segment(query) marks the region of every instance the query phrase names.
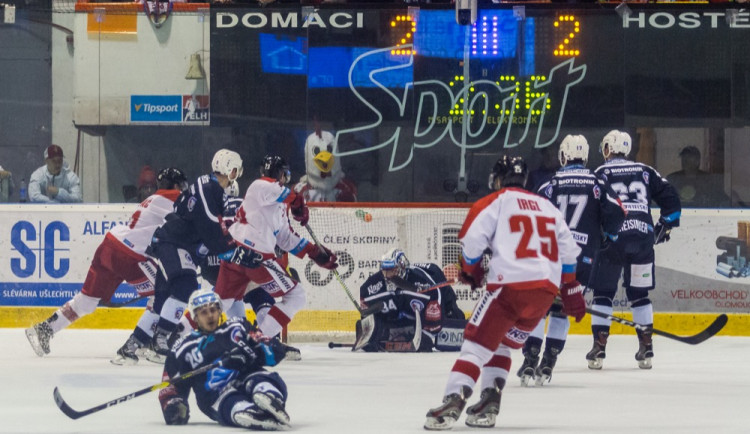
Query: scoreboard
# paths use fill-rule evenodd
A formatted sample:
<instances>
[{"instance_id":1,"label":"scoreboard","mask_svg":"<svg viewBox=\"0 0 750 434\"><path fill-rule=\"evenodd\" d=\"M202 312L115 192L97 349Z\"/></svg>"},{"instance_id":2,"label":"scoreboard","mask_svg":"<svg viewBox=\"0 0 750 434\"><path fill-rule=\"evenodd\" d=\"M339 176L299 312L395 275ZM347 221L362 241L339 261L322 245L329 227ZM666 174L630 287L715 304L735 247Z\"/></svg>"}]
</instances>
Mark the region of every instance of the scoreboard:
<instances>
[{"instance_id":1,"label":"scoreboard","mask_svg":"<svg viewBox=\"0 0 750 434\"><path fill-rule=\"evenodd\" d=\"M750 81L750 12L668 7L634 9L630 15L620 16L613 8L568 6L564 8L527 5L524 17L519 17L509 8L480 9L474 26L457 26L453 9L427 8L359 9L274 9L212 8L211 39L212 125L231 124L249 119L290 120L330 119L343 124L412 121L417 142L430 143L445 133L439 125L470 122L469 134L477 145L505 134L506 145L535 139L538 146L556 138L561 128L610 128L636 123L640 126L694 126L703 121L733 126L750 124L747 95Z\"/></svg>"}]
</instances>

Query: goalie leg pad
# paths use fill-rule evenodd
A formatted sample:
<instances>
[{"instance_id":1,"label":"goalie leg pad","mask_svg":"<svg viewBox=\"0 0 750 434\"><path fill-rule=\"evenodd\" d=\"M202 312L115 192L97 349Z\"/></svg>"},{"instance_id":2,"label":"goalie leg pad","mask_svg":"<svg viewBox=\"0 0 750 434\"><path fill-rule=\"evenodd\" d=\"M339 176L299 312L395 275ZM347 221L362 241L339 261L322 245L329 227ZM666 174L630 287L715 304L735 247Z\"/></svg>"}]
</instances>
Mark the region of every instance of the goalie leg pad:
<instances>
[{"instance_id":1,"label":"goalie leg pad","mask_svg":"<svg viewBox=\"0 0 750 434\"><path fill-rule=\"evenodd\" d=\"M443 319L441 331L437 333L435 343L435 348L440 351L460 351L462 345L464 340L463 334L467 321L458 319Z\"/></svg>"}]
</instances>

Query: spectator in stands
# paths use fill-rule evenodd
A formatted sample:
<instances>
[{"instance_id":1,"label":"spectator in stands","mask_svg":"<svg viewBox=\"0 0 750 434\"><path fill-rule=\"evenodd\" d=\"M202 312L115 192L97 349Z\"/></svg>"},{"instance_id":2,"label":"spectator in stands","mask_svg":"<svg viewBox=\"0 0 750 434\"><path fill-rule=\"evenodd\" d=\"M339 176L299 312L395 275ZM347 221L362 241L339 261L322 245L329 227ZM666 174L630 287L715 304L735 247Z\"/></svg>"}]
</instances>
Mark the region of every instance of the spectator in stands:
<instances>
[{"instance_id":1,"label":"spectator in stands","mask_svg":"<svg viewBox=\"0 0 750 434\"><path fill-rule=\"evenodd\" d=\"M526 186L529 191L537 192L540 186L552 178L560 167L557 152L554 146L549 146L540 149L540 154L542 158L541 165L537 168L529 173Z\"/></svg>"},{"instance_id":2,"label":"spectator in stands","mask_svg":"<svg viewBox=\"0 0 750 434\"><path fill-rule=\"evenodd\" d=\"M137 195L130 201L140 203L157 191L157 174L150 166L146 165L142 167L139 175L137 185Z\"/></svg>"},{"instance_id":3,"label":"spectator in stands","mask_svg":"<svg viewBox=\"0 0 750 434\"><path fill-rule=\"evenodd\" d=\"M682 149L679 154L681 161L682 170L669 174L666 179L672 184L679 194L682 207L727 207L731 204L728 197L723 190L722 176L711 174L700 169L701 154L698 148L694 146L687 146Z\"/></svg>"},{"instance_id":4,"label":"spectator in stands","mask_svg":"<svg viewBox=\"0 0 750 434\"><path fill-rule=\"evenodd\" d=\"M9 202L9 199L13 192L14 186L11 172L4 170L2 166L0 166L0 203L5 203Z\"/></svg>"},{"instance_id":5,"label":"spectator in stands","mask_svg":"<svg viewBox=\"0 0 750 434\"><path fill-rule=\"evenodd\" d=\"M63 150L57 145L53 144L48 147L44 150L45 165L34 171L31 176L28 188L29 197L31 202L42 203L78 203L82 202L82 195L79 178L69 167L64 160Z\"/></svg>"}]
</instances>

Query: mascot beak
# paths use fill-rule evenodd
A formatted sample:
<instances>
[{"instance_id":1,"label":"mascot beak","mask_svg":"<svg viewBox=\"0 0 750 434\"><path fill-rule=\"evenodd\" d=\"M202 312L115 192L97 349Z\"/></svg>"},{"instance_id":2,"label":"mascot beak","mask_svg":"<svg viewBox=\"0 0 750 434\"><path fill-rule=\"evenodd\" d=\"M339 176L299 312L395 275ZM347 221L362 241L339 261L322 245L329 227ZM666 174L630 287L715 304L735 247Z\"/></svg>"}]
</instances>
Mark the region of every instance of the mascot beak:
<instances>
[{"instance_id":1,"label":"mascot beak","mask_svg":"<svg viewBox=\"0 0 750 434\"><path fill-rule=\"evenodd\" d=\"M323 173L330 173L333 168L335 158L332 153L325 151L320 151L315 157L313 161L316 167Z\"/></svg>"}]
</instances>

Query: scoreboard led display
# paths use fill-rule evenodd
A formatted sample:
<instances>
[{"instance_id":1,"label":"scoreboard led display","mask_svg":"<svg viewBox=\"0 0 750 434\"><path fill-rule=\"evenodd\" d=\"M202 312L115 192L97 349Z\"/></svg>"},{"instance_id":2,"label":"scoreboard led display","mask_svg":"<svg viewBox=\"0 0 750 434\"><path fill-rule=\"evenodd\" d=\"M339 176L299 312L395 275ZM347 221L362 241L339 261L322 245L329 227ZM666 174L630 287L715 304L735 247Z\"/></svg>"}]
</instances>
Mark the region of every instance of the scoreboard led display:
<instances>
[{"instance_id":1,"label":"scoreboard led display","mask_svg":"<svg viewBox=\"0 0 750 434\"><path fill-rule=\"evenodd\" d=\"M376 111L385 120L402 118L426 100L417 91L421 83L439 84L438 98L449 98L447 105L438 100L436 117L463 115L465 109L480 122L532 123L543 129L559 124L564 113L567 126L611 127L624 124L629 117L679 119L717 118L724 119L747 115L745 90L750 68L750 24L750 16L739 15L734 26L714 17L724 13L701 11L692 22L690 12L641 11L624 20L613 10L584 8L526 8L525 18L519 20L510 9L480 9L476 23L468 27L456 25L454 9L367 9L354 11L316 10L314 16L304 17L298 9L255 9L250 12L214 13L212 20L212 122L217 125L224 119L240 119L244 116L306 120L312 112L325 112L330 116L357 123L372 118L372 106L392 97L403 101ZM237 86L230 93L215 84L229 82ZM237 77L253 77L238 85ZM478 114L496 118L480 120ZM707 25L687 25L695 21Z\"/></svg>"}]
</instances>

